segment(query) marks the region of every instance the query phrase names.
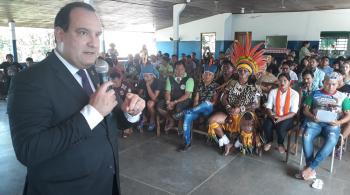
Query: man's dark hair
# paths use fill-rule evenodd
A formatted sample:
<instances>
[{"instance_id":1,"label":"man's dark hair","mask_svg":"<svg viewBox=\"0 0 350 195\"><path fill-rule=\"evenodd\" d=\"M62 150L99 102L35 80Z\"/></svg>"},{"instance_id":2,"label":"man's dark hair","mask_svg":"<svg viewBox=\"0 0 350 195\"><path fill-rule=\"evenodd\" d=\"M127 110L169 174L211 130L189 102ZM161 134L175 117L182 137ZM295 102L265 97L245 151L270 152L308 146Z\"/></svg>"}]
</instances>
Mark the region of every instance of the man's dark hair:
<instances>
[{"instance_id":1,"label":"man's dark hair","mask_svg":"<svg viewBox=\"0 0 350 195\"><path fill-rule=\"evenodd\" d=\"M310 70L307 69L302 72L302 77L303 77L308 74L310 74L313 79L314 77L313 72Z\"/></svg>"},{"instance_id":2,"label":"man's dark hair","mask_svg":"<svg viewBox=\"0 0 350 195\"><path fill-rule=\"evenodd\" d=\"M175 54L173 54L172 57L179 57Z\"/></svg>"},{"instance_id":3,"label":"man's dark hair","mask_svg":"<svg viewBox=\"0 0 350 195\"><path fill-rule=\"evenodd\" d=\"M243 119L246 120L253 120L254 118L254 117L251 112L246 112L245 114L244 112Z\"/></svg>"},{"instance_id":4,"label":"man's dark hair","mask_svg":"<svg viewBox=\"0 0 350 195\"><path fill-rule=\"evenodd\" d=\"M321 60L326 59L330 60L331 59L327 56L323 56L321 59Z\"/></svg>"},{"instance_id":5,"label":"man's dark hair","mask_svg":"<svg viewBox=\"0 0 350 195\"><path fill-rule=\"evenodd\" d=\"M31 62L33 62L33 58L29 57L28 58L27 56L26 61Z\"/></svg>"},{"instance_id":6,"label":"man's dark hair","mask_svg":"<svg viewBox=\"0 0 350 195\"><path fill-rule=\"evenodd\" d=\"M303 41L302 44L302 46L305 46L311 42L307 41Z\"/></svg>"},{"instance_id":7,"label":"man's dark hair","mask_svg":"<svg viewBox=\"0 0 350 195\"><path fill-rule=\"evenodd\" d=\"M278 79L280 79L281 77L285 77L289 82L291 79L289 73L281 73L278 75Z\"/></svg>"},{"instance_id":8,"label":"man's dark hair","mask_svg":"<svg viewBox=\"0 0 350 195\"><path fill-rule=\"evenodd\" d=\"M168 57L164 55L160 58L163 60L167 62L169 62L169 57Z\"/></svg>"},{"instance_id":9,"label":"man's dark hair","mask_svg":"<svg viewBox=\"0 0 350 195\"><path fill-rule=\"evenodd\" d=\"M285 61L282 63L282 67L284 65L288 65L290 68L293 64L293 61L289 60Z\"/></svg>"},{"instance_id":10,"label":"man's dark hair","mask_svg":"<svg viewBox=\"0 0 350 195\"><path fill-rule=\"evenodd\" d=\"M181 59L179 62L178 60L175 64L175 67L181 65L184 67L185 67L185 65L183 61Z\"/></svg>"},{"instance_id":11,"label":"man's dark hair","mask_svg":"<svg viewBox=\"0 0 350 195\"><path fill-rule=\"evenodd\" d=\"M169 53L164 53L163 56L166 56L168 59L170 57Z\"/></svg>"},{"instance_id":12,"label":"man's dark hair","mask_svg":"<svg viewBox=\"0 0 350 195\"><path fill-rule=\"evenodd\" d=\"M6 59L10 57L13 58L13 55L11 54L6 54Z\"/></svg>"},{"instance_id":13,"label":"man's dark hair","mask_svg":"<svg viewBox=\"0 0 350 195\"><path fill-rule=\"evenodd\" d=\"M309 59L309 61L314 60L318 63L319 63L319 58L315 57L316 56L311 56Z\"/></svg>"},{"instance_id":14,"label":"man's dark hair","mask_svg":"<svg viewBox=\"0 0 350 195\"><path fill-rule=\"evenodd\" d=\"M196 56L196 52L192 52L192 55L195 56Z\"/></svg>"},{"instance_id":15,"label":"man's dark hair","mask_svg":"<svg viewBox=\"0 0 350 195\"><path fill-rule=\"evenodd\" d=\"M119 78L117 79L121 78L121 74L117 72L113 72L111 73L110 74L110 78L112 79Z\"/></svg>"},{"instance_id":16,"label":"man's dark hair","mask_svg":"<svg viewBox=\"0 0 350 195\"><path fill-rule=\"evenodd\" d=\"M86 3L82 2L75 2L67 4L65 6L60 9L55 18L54 25L54 27L58 27L62 28L65 33L68 30L70 22L70 14L73 9L77 8L81 8L85 9L89 11L95 12L95 9L90 5Z\"/></svg>"},{"instance_id":17,"label":"man's dark hair","mask_svg":"<svg viewBox=\"0 0 350 195\"><path fill-rule=\"evenodd\" d=\"M232 62L230 60L224 59L226 60L223 60L222 64L224 65L228 65L233 66Z\"/></svg>"}]
</instances>

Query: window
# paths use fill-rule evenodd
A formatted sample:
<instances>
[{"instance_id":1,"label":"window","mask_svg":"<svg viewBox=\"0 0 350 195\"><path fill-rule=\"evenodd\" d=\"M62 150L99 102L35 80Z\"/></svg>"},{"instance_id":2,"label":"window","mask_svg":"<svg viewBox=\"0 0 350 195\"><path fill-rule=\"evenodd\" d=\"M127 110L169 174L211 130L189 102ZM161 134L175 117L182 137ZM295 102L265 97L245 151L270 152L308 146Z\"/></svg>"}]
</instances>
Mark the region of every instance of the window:
<instances>
[{"instance_id":1,"label":"window","mask_svg":"<svg viewBox=\"0 0 350 195\"><path fill-rule=\"evenodd\" d=\"M348 41L350 36L350 32L321 32L320 45L320 50L329 50L344 51L348 49Z\"/></svg>"},{"instance_id":2,"label":"window","mask_svg":"<svg viewBox=\"0 0 350 195\"><path fill-rule=\"evenodd\" d=\"M202 57L205 56L207 57L209 51L212 55L213 56L215 56L215 48L216 34L214 33L201 33L201 51Z\"/></svg>"}]
</instances>

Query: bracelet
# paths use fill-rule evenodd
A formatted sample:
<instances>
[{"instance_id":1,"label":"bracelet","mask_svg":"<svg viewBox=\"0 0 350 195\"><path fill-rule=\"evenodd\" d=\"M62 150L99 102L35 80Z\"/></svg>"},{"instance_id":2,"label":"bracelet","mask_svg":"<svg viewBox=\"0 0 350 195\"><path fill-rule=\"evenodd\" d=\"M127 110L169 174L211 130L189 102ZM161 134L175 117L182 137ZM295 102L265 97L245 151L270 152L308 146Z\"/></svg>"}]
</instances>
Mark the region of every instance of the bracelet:
<instances>
[{"instance_id":1,"label":"bracelet","mask_svg":"<svg viewBox=\"0 0 350 195\"><path fill-rule=\"evenodd\" d=\"M241 106L240 108L240 112L243 113L247 110L246 109L245 106Z\"/></svg>"},{"instance_id":2,"label":"bracelet","mask_svg":"<svg viewBox=\"0 0 350 195\"><path fill-rule=\"evenodd\" d=\"M228 104L225 106L226 112L230 113L232 107L230 107L232 106Z\"/></svg>"},{"instance_id":3,"label":"bracelet","mask_svg":"<svg viewBox=\"0 0 350 195\"><path fill-rule=\"evenodd\" d=\"M231 109L232 108L231 105L228 104L226 105L225 106L226 111L227 109Z\"/></svg>"}]
</instances>

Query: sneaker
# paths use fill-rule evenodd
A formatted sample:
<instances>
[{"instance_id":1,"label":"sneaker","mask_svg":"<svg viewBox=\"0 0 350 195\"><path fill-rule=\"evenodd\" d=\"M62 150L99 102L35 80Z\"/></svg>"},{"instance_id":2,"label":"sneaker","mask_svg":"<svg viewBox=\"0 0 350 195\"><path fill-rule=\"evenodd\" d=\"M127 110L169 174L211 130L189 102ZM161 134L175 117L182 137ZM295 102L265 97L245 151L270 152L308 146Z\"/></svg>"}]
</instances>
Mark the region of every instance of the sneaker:
<instances>
[{"instance_id":1,"label":"sneaker","mask_svg":"<svg viewBox=\"0 0 350 195\"><path fill-rule=\"evenodd\" d=\"M264 151L269 151L271 148L271 143L267 143L269 144L265 144L264 147Z\"/></svg>"},{"instance_id":2,"label":"sneaker","mask_svg":"<svg viewBox=\"0 0 350 195\"><path fill-rule=\"evenodd\" d=\"M177 113L176 113L172 115L172 118L176 120L178 120L182 119L185 113L186 112L182 111Z\"/></svg>"},{"instance_id":3,"label":"sneaker","mask_svg":"<svg viewBox=\"0 0 350 195\"><path fill-rule=\"evenodd\" d=\"M137 126L137 130L140 132L143 132L143 122L140 121Z\"/></svg>"},{"instance_id":4,"label":"sneaker","mask_svg":"<svg viewBox=\"0 0 350 195\"><path fill-rule=\"evenodd\" d=\"M191 147L191 143L189 144L184 144L177 149L178 152L184 152L190 149Z\"/></svg>"},{"instance_id":5,"label":"sneaker","mask_svg":"<svg viewBox=\"0 0 350 195\"><path fill-rule=\"evenodd\" d=\"M150 131L148 132L154 131L155 127L156 127L155 123L149 123L147 130L148 131Z\"/></svg>"}]
</instances>

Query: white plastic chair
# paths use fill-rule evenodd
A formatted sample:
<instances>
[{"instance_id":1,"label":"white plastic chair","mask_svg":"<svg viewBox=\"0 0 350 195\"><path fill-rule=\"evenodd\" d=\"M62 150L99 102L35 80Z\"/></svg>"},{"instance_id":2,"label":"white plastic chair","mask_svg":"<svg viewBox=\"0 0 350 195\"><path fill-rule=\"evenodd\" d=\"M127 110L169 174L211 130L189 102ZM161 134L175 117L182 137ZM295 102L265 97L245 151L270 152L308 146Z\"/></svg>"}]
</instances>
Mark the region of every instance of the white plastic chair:
<instances>
[{"instance_id":1,"label":"white plastic chair","mask_svg":"<svg viewBox=\"0 0 350 195\"><path fill-rule=\"evenodd\" d=\"M330 173L333 173L334 163L335 156L335 152L336 146L335 146L332 151L332 156L330 170L329 169ZM303 148L302 146L300 160L299 165L301 168L303 161ZM340 148L342 148L343 148L344 142L342 134L340 134L341 143L340 144ZM342 149L340 151L339 160L343 159L342 158L342 151L343 153ZM345 141L347 145L347 138ZM320 142L320 136L319 138L319 144Z\"/></svg>"}]
</instances>

